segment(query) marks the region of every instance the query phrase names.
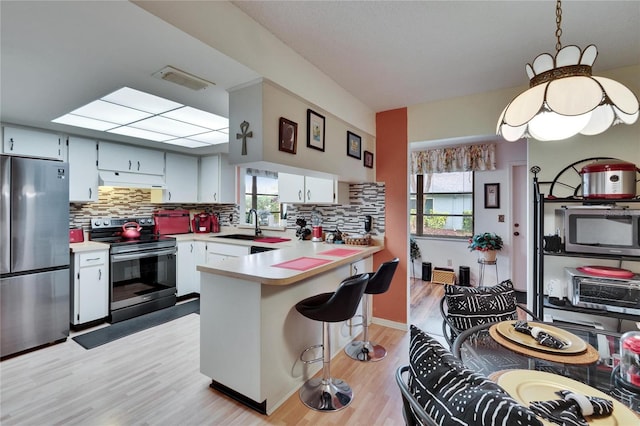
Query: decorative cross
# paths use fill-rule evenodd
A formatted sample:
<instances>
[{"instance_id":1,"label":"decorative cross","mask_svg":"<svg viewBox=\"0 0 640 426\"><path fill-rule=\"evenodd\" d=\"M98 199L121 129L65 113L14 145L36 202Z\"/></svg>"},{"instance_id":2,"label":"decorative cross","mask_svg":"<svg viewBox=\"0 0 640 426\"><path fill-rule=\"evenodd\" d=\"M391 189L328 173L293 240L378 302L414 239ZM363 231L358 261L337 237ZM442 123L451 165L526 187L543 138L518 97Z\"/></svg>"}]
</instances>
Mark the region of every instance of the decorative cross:
<instances>
[{"instance_id":1,"label":"decorative cross","mask_svg":"<svg viewBox=\"0 0 640 426\"><path fill-rule=\"evenodd\" d=\"M247 155L247 138L252 138L253 136L253 132L251 131L247 132L248 129L250 125L248 121L244 121L240 124L240 128L242 132L243 133L237 133L236 135L236 139L242 139L242 150L241 155Z\"/></svg>"}]
</instances>

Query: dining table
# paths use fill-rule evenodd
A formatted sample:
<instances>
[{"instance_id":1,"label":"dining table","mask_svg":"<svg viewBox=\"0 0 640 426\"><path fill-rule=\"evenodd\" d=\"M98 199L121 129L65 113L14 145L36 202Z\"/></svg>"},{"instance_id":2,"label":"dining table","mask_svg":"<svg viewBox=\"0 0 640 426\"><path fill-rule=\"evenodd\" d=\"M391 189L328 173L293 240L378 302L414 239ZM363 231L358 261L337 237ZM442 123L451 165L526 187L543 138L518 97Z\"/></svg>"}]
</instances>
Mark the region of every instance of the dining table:
<instances>
[{"instance_id":1,"label":"dining table","mask_svg":"<svg viewBox=\"0 0 640 426\"><path fill-rule=\"evenodd\" d=\"M640 424L640 389L633 387L621 379L617 369L620 359L620 333L579 325L555 322L551 324L542 322L533 324L551 330L570 341L569 348L575 349L565 352L536 347L517 336L512 337L505 330L507 325L512 326L514 322L480 324L465 331L455 338L451 351L469 369L495 379L509 371L522 382L533 377L557 378L559 382L563 380L579 382L604 394L611 397L634 412L639 418L636 424Z\"/></svg>"}]
</instances>

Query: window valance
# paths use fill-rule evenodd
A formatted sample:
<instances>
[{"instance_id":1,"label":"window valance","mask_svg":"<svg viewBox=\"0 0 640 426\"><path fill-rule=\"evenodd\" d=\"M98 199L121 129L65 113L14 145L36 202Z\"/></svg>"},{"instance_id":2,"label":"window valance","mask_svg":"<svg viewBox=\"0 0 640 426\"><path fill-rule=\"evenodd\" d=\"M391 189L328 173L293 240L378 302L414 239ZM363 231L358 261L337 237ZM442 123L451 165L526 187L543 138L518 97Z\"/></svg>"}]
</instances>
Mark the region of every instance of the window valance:
<instances>
[{"instance_id":1,"label":"window valance","mask_svg":"<svg viewBox=\"0 0 640 426\"><path fill-rule=\"evenodd\" d=\"M495 149L495 143L488 144L478 144L411 152L411 174L421 174L451 172L464 171L478 171L495 170L496 166Z\"/></svg>"}]
</instances>

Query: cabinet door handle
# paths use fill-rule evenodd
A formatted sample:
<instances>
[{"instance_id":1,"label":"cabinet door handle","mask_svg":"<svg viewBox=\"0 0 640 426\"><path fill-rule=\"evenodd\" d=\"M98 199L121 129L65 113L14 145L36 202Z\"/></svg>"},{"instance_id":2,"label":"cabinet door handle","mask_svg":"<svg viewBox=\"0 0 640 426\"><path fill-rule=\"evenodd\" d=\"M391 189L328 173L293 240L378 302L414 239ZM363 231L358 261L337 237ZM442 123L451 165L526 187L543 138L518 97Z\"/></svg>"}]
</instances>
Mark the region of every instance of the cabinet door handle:
<instances>
[{"instance_id":1,"label":"cabinet door handle","mask_svg":"<svg viewBox=\"0 0 640 426\"><path fill-rule=\"evenodd\" d=\"M213 196L214 201L217 201L217 193L214 193Z\"/></svg>"},{"instance_id":2,"label":"cabinet door handle","mask_svg":"<svg viewBox=\"0 0 640 426\"><path fill-rule=\"evenodd\" d=\"M137 171L140 171L140 161L137 161Z\"/></svg>"},{"instance_id":3,"label":"cabinet door handle","mask_svg":"<svg viewBox=\"0 0 640 426\"><path fill-rule=\"evenodd\" d=\"M311 200L310 191L311 190L307 190L307 201Z\"/></svg>"},{"instance_id":4,"label":"cabinet door handle","mask_svg":"<svg viewBox=\"0 0 640 426\"><path fill-rule=\"evenodd\" d=\"M172 192L168 191L168 199L170 202L171 198L171 193Z\"/></svg>"},{"instance_id":5,"label":"cabinet door handle","mask_svg":"<svg viewBox=\"0 0 640 426\"><path fill-rule=\"evenodd\" d=\"M354 265L354 272L357 276L358 273L358 269L356 265Z\"/></svg>"},{"instance_id":6,"label":"cabinet door handle","mask_svg":"<svg viewBox=\"0 0 640 426\"><path fill-rule=\"evenodd\" d=\"M95 261L100 259L99 257L97 258L93 258L85 259L88 261Z\"/></svg>"},{"instance_id":7,"label":"cabinet door handle","mask_svg":"<svg viewBox=\"0 0 640 426\"><path fill-rule=\"evenodd\" d=\"M91 200L92 196L92 188L89 188L89 197Z\"/></svg>"},{"instance_id":8,"label":"cabinet door handle","mask_svg":"<svg viewBox=\"0 0 640 426\"><path fill-rule=\"evenodd\" d=\"M298 195L300 202L302 199L302 190L299 190Z\"/></svg>"},{"instance_id":9,"label":"cabinet door handle","mask_svg":"<svg viewBox=\"0 0 640 426\"><path fill-rule=\"evenodd\" d=\"M99 280L103 279L102 278L102 269L99 269Z\"/></svg>"},{"instance_id":10,"label":"cabinet door handle","mask_svg":"<svg viewBox=\"0 0 640 426\"><path fill-rule=\"evenodd\" d=\"M190 244L190 249L191 253L192 253L194 249L194 245L192 244Z\"/></svg>"},{"instance_id":11,"label":"cabinet door handle","mask_svg":"<svg viewBox=\"0 0 640 426\"><path fill-rule=\"evenodd\" d=\"M129 170L131 170L132 163L130 159L129 162Z\"/></svg>"},{"instance_id":12,"label":"cabinet door handle","mask_svg":"<svg viewBox=\"0 0 640 426\"><path fill-rule=\"evenodd\" d=\"M10 138L10 150L13 151L14 147L14 139L12 138Z\"/></svg>"}]
</instances>

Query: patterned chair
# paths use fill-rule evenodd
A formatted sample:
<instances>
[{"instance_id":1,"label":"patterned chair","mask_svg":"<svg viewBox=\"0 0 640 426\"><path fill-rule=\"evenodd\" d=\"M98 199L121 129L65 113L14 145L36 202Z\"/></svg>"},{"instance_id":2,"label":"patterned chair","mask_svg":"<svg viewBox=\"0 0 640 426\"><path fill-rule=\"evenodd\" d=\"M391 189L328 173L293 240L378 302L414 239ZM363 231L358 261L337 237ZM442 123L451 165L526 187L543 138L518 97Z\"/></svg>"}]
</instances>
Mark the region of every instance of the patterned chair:
<instances>
[{"instance_id":1,"label":"patterned chair","mask_svg":"<svg viewBox=\"0 0 640 426\"><path fill-rule=\"evenodd\" d=\"M445 293L440 302L440 308L443 321L442 325L443 335L447 340L451 348L456 337L464 331L476 325L518 319L518 309L522 310L524 314L529 316L535 321L539 321L535 315L525 307L517 303L514 289L511 280L506 280L495 286L475 288L452 285L445 286Z\"/></svg>"},{"instance_id":2,"label":"patterned chair","mask_svg":"<svg viewBox=\"0 0 640 426\"><path fill-rule=\"evenodd\" d=\"M530 409L520 404L507 394L499 385L482 375L468 369L435 339L412 324L409 349L409 365L400 367L396 373L396 380L403 396L405 421L409 425L419 424L434 425L459 425L488 426L498 425L521 426L541 426L542 424ZM403 372L408 372L408 381L406 385L402 376Z\"/></svg>"}]
</instances>

